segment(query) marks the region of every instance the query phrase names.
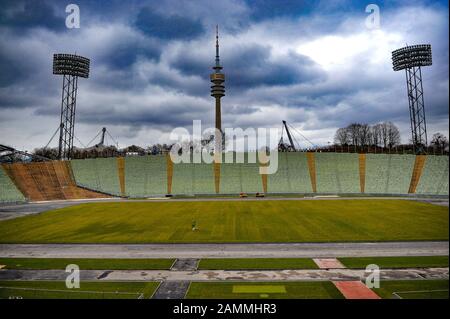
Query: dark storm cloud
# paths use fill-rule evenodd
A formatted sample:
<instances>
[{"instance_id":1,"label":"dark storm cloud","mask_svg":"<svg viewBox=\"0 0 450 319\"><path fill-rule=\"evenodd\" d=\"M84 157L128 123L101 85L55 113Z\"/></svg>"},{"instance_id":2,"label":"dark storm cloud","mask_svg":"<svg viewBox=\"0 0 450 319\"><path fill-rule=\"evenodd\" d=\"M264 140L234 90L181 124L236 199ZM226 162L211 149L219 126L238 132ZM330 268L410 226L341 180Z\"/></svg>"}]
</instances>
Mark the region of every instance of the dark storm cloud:
<instances>
[{"instance_id":1,"label":"dark storm cloud","mask_svg":"<svg viewBox=\"0 0 450 319\"><path fill-rule=\"evenodd\" d=\"M106 100L101 104L95 101L84 100L77 117L77 121L82 123L95 125L102 123L101 125L121 125L125 123L128 126L136 128L147 126L154 128L163 127L192 126L192 118L199 119L204 119L208 116L205 110L209 109L209 105L190 99L185 99L182 104L177 100L172 99L160 101L152 101L148 102L129 99L122 99ZM46 116L52 115L55 116L60 112L56 107L51 109L44 107L36 108L35 115ZM122 107L124 102L133 107Z\"/></svg>"},{"instance_id":2,"label":"dark storm cloud","mask_svg":"<svg viewBox=\"0 0 450 319\"><path fill-rule=\"evenodd\" d=\"M177 109L178 103L163 103L165 104L158 107L152 107L151 113L149 110L143 109L135 111L111 112L99 113L95 113L90 110L80 115L79 120L84 123L95 124L100 123L106 123L110 125L119 125L125 123L132 127L139 127L146 126L154 128L163 126L166 127L191 126L193 116L198 119L199 119L201 115L191 111L188 105L184 105L185 107L176 111L176 115L170 116L166 109Z\"/></svg>"},{"instance_id":3,"label":"dark storm cloud","mask_svg":"<svg viewBox=\"0 0 450 319\"><path fill-rule=\"evenodd\" d=\"M143 8L138 14L135 23L136 27L147 35L153 37L169 40L176 39L192 39L197 37L204 33L204 29L202 25L199 21L190 19L189 18L178 15L163 16L154 12L151 8Z\"/></svg>"},{"instance_id":4,"label":"dark storm cloud","mask_svg":"<svg viewBox=\"0 0 450 319\"><path fill-rule=\"evenodd\" d=\"M323 78L325 74L321 72L320 68L310 58L291 52L282 59L272 60L270 56L270 48L261 46L255 46L253 47L245 47L240 50L233 50L233 54L229 63L229 73L231 86L246 89L256 86L265 85L269 86L278 85L289 85L312 81L313 82Z\"/></svg>"},{"instance_id":5,"label":"dark storm cloud","mask_svg":"<svg viewBox=\"0 0 450 319\"><path fill-rule=\"evenodd\" d=\"M17 31L38 27L48 28L54 30L61 30L65 28L65 17L57 15L53 7L46 1L2 1L0 13L0 26L4 26L13 28Z\"/></svg>"},{"instance_id":6,"label":"dark storm cloud","mask_svg":"<svg viewBox=\"0 0 450 319\"><path fill-rule=\"evenodd\" d=\"M294 17L309 13L315 5L315 1L293 0L247 0L245 2L252 8L250 16L253 20L257 21L266 19L270 19L274 17Z\"/></svg>"},{"instance_id":7,"label":"dark storm cloud","mask_svg":"<svg viewBox=\"0 0 450 319\"><path fill-rule=\"evenodd\" d=\"M325 73L308 57L291 52L284 57L275 59L271 57L271 47L259 45L244 45L235 47L222 57L222 62L227 79L227 87L241 90L245 90L260 86L289 85L310 81L316 81L325 78ZM212 57L210 60L206 60L194 52L187 52L183 51L172 61L172 66L180 70L185 74L190 75L195 75L206 78L211 71Z\"/></svg>"},{"instance_id":8,"label":"dark storm cloud","mask_svg":"<svg viewBox=\"0 0 450 319\"><path fill-rule=\"evenodd\" d=\"M19 82L27 77L31 68L25 63L20 63L23 62L6 52L5 47L0 46L0 87L5 87ZM4 104L4 100L0 104L0 108Z\"/></svg>"},{"instance_id":9,"label":"dark storm cloud","mask_svg":"<svg viewBox=\"0 0 450 319\"><path fill-rule=\"evenodd\" d=\"M142 41L135 41L129 42L125 41L116 43L110 50L103 55L99 63L104 63L112 69L128 69L133 64L140 58L152 60L158 60L160 56L161 52L161 45L156 43L151 43L151 41L146 42Z\"/></svg>"}]
</instances>

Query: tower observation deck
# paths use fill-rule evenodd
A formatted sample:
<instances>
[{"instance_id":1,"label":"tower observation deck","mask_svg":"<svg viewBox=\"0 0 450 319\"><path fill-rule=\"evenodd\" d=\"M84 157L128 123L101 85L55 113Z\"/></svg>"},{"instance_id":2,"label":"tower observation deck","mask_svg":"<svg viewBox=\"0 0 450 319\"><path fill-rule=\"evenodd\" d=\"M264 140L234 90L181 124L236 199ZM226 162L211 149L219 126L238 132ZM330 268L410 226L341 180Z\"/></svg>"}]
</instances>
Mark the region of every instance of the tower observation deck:
<instances>
[{"instance_id":1,"label":"tower observation deck","mask_svg":"<svg viewBox=\"0 0 450 319\"><path fill-rule=\"evenodd\" d=\"M216 50L215 65L213 68L214 72L210 75L210 79L212 84L211 89L211 96L215 98L215 127L218 131L222 133L221 116L221 99L225 94L225 87L223 83L225 82L225 75L220 71L224 68L220 65L219 49L219 45L218 26L216 26Z\"/></svg>"}]
</instances>

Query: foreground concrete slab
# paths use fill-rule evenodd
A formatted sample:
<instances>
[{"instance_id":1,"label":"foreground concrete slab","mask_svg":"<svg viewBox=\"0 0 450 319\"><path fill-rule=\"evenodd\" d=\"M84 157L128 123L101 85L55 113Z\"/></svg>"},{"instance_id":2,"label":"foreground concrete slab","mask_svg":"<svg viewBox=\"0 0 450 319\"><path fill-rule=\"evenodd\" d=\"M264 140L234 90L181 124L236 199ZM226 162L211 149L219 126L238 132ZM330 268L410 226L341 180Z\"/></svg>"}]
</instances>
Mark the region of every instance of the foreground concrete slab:
<instances>
[{"instance_id":1,"label":"foreground concrete slab","mask_svg":"<svg viewBox=\"0 0 450 319\"><path fill-rule=\"evenodd\" d=\"M311 258L316 258L390 256L440 256L449 254L449 242L444 240L439 242L393 242L361 243L306 243L228 244L111 244L39 244L32 245L24 244L0 244L0 257L18 257L65 258L195 258Z\"/></svg>"},{"instance_id":2,"label":"foreground concrete slab","mask_svg":"<svg viewBox=\"0 0 450 319\"><path fill-rule=\"evenodd\" d=\"M157 290L154 294L152 298L153 299L184 299L185 296L189 287L190 282L188 281L166 281L161 283Z\"/></svg>"},{"instance_id":3,"label":"foreground concrete slab","mask_svg":"<svg viewBox=\"0 0 450 319\"><path fill-rule=\"evenodd\" d=\"M335 258L314 258L313 260L320 269L342 269L346 268L340 261Z\"/></svg>"},{"instance_id":4,"label":"foreground concrete slab","mask_svg":"<svg viewBox=\"0 0 450 319\"><path fill-rule=\"evenodd\" d=\"M193 271L197 270L200 259L177 259L171 268L172 271Z\"/></svg>"},{"instance_id":5,"label":"foreground concrete slab","mask_svg":"<svg viewBox=\"0 0 450 319\"><path fill-rule=\"evenodd\" d=\"M348 269L334 269L330 270L320 269L312 270L292 270L270 271L228 271L224 270L208 271L172 271L168 270L162 271L130 270L118 270L114 271L110 270L81 270L80 273L81 280L124 281L300 281L304 280L313 281L364 281L366 274L364 270ZM449 271L449 267L445 268L432 268L424 269L420 268L406 269L381 269L380 274L381 280L401 280L448 279ZM68 274L63 270L10 270L4 269L0 271L0 280L65 280Z\"/></svg>"},{"instance_id":6,"label":"foreground concrete slab","mask_svg":"<svg viewBox=\"0 0 450 319\"><path fill-rule=\"evenodd\" d=\"M347 299L381 299L380 297L360 281L337 281L339 282L332 282L344 296Z\"/></svg>"}]
</instances>

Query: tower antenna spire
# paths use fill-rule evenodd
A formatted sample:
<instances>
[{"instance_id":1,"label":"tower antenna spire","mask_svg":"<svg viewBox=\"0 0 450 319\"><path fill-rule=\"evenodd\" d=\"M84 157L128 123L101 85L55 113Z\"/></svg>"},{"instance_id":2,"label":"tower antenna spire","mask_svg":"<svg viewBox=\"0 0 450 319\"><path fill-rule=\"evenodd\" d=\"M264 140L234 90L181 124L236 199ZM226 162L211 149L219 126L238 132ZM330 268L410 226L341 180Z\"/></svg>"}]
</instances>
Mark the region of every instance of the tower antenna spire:
<instances>
[{"instance_id":1,"label":"tower antenna spire","mask_svg":"<svg viewBox=\"0 0 450 319\"><path fill-rule=\"evenodd\" d=\"M216 25L216 57L215 61L216 63L216 67L220 67L220 63L219 50L219 36L218 25Z\"/></svg>"}]
</instances>

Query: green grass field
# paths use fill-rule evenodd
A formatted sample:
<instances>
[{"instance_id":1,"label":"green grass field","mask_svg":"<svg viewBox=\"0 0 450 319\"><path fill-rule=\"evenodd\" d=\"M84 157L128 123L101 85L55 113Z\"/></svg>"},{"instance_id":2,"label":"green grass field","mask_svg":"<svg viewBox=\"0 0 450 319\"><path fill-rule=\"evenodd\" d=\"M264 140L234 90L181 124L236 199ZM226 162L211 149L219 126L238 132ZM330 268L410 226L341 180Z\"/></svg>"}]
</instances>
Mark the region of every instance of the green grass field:
<instances>
[{"instance_id":1,"label":"green grass field","mask_svg":"<svg viewBox=\"0 0 450 319\"><path fill-rule=\"evenodd\" d=\"M218 201L196 202L144 202L92 203L73 206L35 215L0 222L0 243L177 243L190 242L194 243L231 242L313 242L378 241L436 240L448 240L448 230L449 216L447 208L425 203L405 200L306 200L302 201ZM192 221L197 223L198 231L192 231Z\"/></svg>"},{"instance_id":2,"label":"green grass field","mask_svg":"<svg viewBox=\"0 0 450 319\"><path fill-rule=\"evenodd\" d=\"M341 299L344 297L331 282L323 281L316 282L192 282L189 288L186 299L263 299L267 298L272 299Z\"/></svg>"},{"instance_id":3,"label":"green grass field","mask_svg":"<svg viewBox=\"0 0 450 319\"><path fill-rule=\"evenodd\" d=\"M358 269L365 269L367 265L374 264L378 265L381 268L421 268L444 267L448 267L449 263L449 256L409 256L407 257L368 257L346 258L338 258L347 268Z\"/></svg>"},{"instance_id":4,"label":"green grass field","mask_svg":"<svg viewBox=\"0 0 450 319\"><path fill-rule=\"evenodd\" d=\"M240 258L238 259L201 259L198 268L201 270L219 270L223 269L230 270L262 270L266 269L270 270L289 269L317 269L318 267L312 259L304 258L268 258L248 259Z\"/></svg>"},{"instance_id":5,"label":"green grass field","mask_svg":"<svg viewBox=\"0 0 450 319\"><path fill-rule=\"evenodd\" d=\"M449 280L400 280L398 281L381 281L380 288L371 289L381 297L387 299L408 299L449 299ZM396 292L396 295L392 294Z\"/></svg>"},{"instance_id":6,"label":"green grass field","mask_svg":"<svg viewBox=\"0 0 450 319\"><path fill-rule=\"evenodd\" d=\"M77 259L69 258L5 258L0 258L0 265L4 265L6 269L39 269L43 270L50 269L65 269L68 264L75 264L84 270L159 270L170 269L175 260L176 259L95 259L79 258Z\"/></svg>"},{"instance_id":7,"label":"green grass field","mask_svg":"<svg viewBox=\"0 0 450 319\"><path fill-rule=\"evenodd\" d=\"M90 282L82 281L79 289L67 289L64 281L0 281L0 299L138 299L139 297L150 298L158 286L159 282Z\"/></svg>"}]
</instances>

